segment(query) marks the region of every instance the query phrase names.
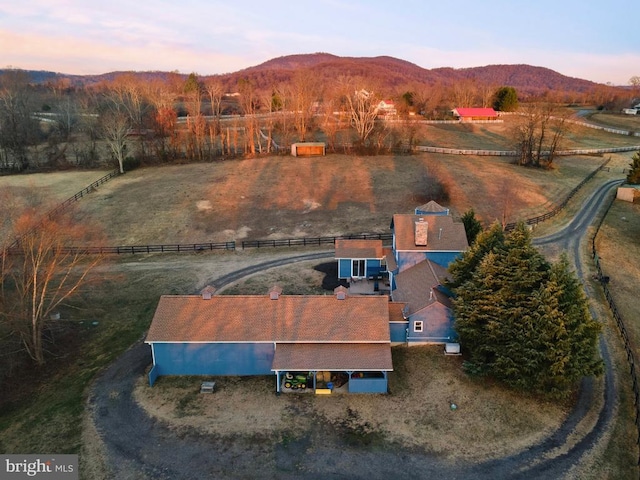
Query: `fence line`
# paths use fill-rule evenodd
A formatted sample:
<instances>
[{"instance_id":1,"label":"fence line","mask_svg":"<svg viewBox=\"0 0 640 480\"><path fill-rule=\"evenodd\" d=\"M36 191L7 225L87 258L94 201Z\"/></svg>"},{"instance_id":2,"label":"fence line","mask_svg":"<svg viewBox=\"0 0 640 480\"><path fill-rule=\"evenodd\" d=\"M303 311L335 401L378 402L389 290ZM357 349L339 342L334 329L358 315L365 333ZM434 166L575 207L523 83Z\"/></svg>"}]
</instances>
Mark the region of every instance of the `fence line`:
<instances>
[{"instance_id":1,"label":"fence line","mask_svg":"<svg viewBox=\"0 0 640 480\"><path fill-rule=\"evenodd\" d=\"M524 224L531 225L536 225L551 218L559 213L586 183L592 179L597 173L605 168L607 164L612 160L610 156L606 161L601 164L598 168L593 171L578 184L559 204L550 211L542 215L525 220ZM513 230L519 222L512 222L505 225L504 229L507 231Z\"/></svg>"},{"instance_id":2,"label":"fence line","mask_svg":"<svg viewBox=\"0 0 640 480\"><path fill-rule=\"evenodd\" d=\"M83 254L125 254L148 253L177 253L212 250L223 250L232 251L236 250L236 241L229 242L182 244L122 246L89 247L67 247L64 252ZM310 246L333 245L338 240L350 239L373 240L392 241L393 233L365 234L350 234L339 236L311 237L259 240L243 240L240 245L242 250L250 248ZM526 225L535 225L555 216L561 211L582 187L610 162L610 157L586 177L552 210L542 215L525 220ZM514 229L518 222L512 222L503 227L508 231ZM9 248L9 253L17 253L17 242ZM79 192L76 196L83 197ZM60 211L59 207L55 210Z\"/></svg>"},{"instance_id":3,"label":"fence line","mask_svg":"<svg viewBox=\"0 0 640 480\"><path fill-rule=\"evenodd\" d=\"M426 153L436 153L456 155L496 156L504 156L513 157L517 156L518 152L514 150L482 150L460 149L425 146L414 146L413 150ZM626 152L640 150L640 145L635 146L615 147L595 149L583 149L556 151L555 155L560 156L583 155L595 155L607 153ZM543 151L542 154L549 154L549 151Z\"/></svg>"},{"instance_id":4,"label":"fence line","mask_svg":"<svg viewBox=\"0 0 640 480\"><path fill-rule=\"evenodd\" d=\"M623 341L629 367L629 374L631 378L634 397L635 413L635 423L638 434L635 444L640 445L640 389L633 350L630 342L628 333L623 319L615 303L610 291L608 284L609 278L604 275L596 247L596 238L598 234L606 216L615 200L616 196L612 195L611 199L597 226L596 230L592 238L592 255L597 273L597 278L600 282L609 306ZM638 465L640 465L640 450L638 456Z\"/></svg>"},{"instance_id":5,"label":"fence line","mask_svg":"<svg viewBox=\"0 0 640 480\"><path fill-rule=\"evenodd\" d=\"M117 254L163 253L181 253L200 252L210 250L235 250L236 244L234 240L230 242L208 243L180 244L142 245L130 246L103 246L63 247L59 248L58 252L67 254L78 255ZM19 247L13 246L7 249L8 253L13 255L22 253Z\"/></svg>"},{"instance_id":6,"label":"fence line","mask_svg":"<svg viewBox=\"0 0 640 480\"><path fill-rule=\"evenodd\" d=\"M325 244L335 244L336 240L350 240L355 239L391 241L394 235L390 233L380 233L378 234L354 234L339 236L313 237L292 238L288 239L254 240L242 241L242 249L249 248L276 247L307 246L319 246Z\"/></svg>"},{"instance_id":7,"label":"fence line","mask_svg":"<svg viewBox=\"0 0 640 480\"><path fill-rule=\"evenodd\" d=\"M92 192L99 186L105 183L114 177L120 175L120 171L116 169L105 175L91 184L64 201L44 215L45 218L50 220L62 213L72 204L78 201L86 195ZM21 239L28 235L32 234L41 227L44 221L43 221L18 238L11 244L9 248L17 247L20 243Z\"/></svg>"}]
</instances>

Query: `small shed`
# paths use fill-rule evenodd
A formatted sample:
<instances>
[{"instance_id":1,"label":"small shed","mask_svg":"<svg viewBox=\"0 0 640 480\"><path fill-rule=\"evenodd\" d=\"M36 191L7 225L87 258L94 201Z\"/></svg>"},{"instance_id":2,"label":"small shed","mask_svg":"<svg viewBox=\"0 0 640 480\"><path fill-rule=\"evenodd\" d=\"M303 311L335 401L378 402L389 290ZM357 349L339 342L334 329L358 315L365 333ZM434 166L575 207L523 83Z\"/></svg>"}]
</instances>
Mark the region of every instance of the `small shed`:
<instances>
[{"instance_id":1,"label":"small shed","mask_svg":"<svg viewBox=\"0 0 640 480\"><path fill-rule=\"evenodd\" d=\"M617 188L617 193L616 198L620 200L629 202L633 203L636 202L640 202L640 186L635 186L625 185Z\"/></svg>"},{"instance_id":2,"label":"small shed","mask_svg":"<svg viewBox=\"0 0 640 480\"><path fill-rule=\"evenodd\" d=\"M321 142L302 142L300 143L293 143L291 146L291 156L326 156L326 150L325 143Z\"/></svg>"}]
</instances>

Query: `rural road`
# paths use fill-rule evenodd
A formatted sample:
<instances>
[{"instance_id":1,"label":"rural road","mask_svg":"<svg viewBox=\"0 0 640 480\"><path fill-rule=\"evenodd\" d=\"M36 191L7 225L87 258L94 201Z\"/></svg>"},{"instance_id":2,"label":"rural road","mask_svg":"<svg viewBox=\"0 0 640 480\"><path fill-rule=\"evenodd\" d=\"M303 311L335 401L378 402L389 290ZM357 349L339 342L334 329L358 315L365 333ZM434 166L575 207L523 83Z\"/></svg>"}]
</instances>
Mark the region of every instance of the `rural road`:
<instances>
[{"instance_id":1,"label":"rural road","mask_svg":"<svg viewBox=\"0 0 640 480\"><path fill-rule=\"evenodd\" d=\"M611 363L605 343L601 339L600 346L606 365L604 399L598 399L590 379L584 381L575 407L557 431L540 443L509 457L478 463L463 461L452 463L431 455L411 450L370 450L342 445L331 441L317 447L283 452L284 456L303 453L304 472L287 470L281 466L291 463L291 458L284 459L282 451L274 456L272 449L248 445L241 439L219 438L189 431L175 431L147 415L133 399L134 386L152 360L146 344L136 344L101 374L95 382L88 401L92 418L104 444L109 477L121 479L268 478L288 479L313 478L350 479L413 479L417 478L480 479L563 479L601 440L611 425L616 401L616 394ZM583 272L579 248L589 226L602 206L605 198L618 181L610 180L599 185L570 223L558 232L535 240L535 244L544 249L568 251L579 275ZM299 261L332 258L332 252L322 252L265 262L213 279L209 282L219 288L261 270ZM576 427L591 412L593 405L600 405L594 425L588 432L576 436Z\"/></svg>"}]
</instances>

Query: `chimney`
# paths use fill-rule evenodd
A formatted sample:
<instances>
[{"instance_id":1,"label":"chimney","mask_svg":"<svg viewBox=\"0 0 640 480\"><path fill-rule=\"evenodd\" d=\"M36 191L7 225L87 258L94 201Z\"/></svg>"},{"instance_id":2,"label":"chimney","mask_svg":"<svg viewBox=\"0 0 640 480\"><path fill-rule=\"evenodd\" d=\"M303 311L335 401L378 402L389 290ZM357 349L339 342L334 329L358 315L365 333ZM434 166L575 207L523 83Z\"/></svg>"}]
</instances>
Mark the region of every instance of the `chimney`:
<instances>
[{"instance_id":1,"label":"chimney","mask_svg":"<svg viewBox=\"0 0 640 480\"><path fill-rule=\"evenodd\" d=\"M341 285L334 289L334 293L336 297L337 300L345 300L347 297L348 293L348 289Z\"/></svg>"},{"instance_id":2,"label":"chimney","mask_svg":"<svg viewBox=\"0 0 640 480\"><path fill-rule=\"evenodd\" d=\"M439 231L438 239L440 240L442 236L443 228L440 228Z\"/></svg>"},{"instance_id":3,"label":"chimney","mask_svg":"<svg viewBox=\"0 0 640 480\"><path fill-rule=\"evenodd\" d=\"M428 222L424 222L424 218L419 218L415 223L415 246L426 246L427 244Z\"/></svg>"},{"instance_id":4,"label":"chimney","mask_svg":"<svg viewBox=\"0 0 640 480\"><path fill-rule=\"evenodd\" d=\"M430 301L433 300L434 293L432 288L431 290L430 288L430 294L429 299Z\"/></svg>"},{"instance_id":5,"label":"chimney","mask_svg":"<svg viewBox=\"0 0 640 480\"><path fill-rule=\"evenodd\" d=\"M275 285L270 288L268 292L269 294L269 298L272 300L278 300L283 291L281 287L277 285Z\"/></svg>"},{"instance_id":6,"label":"chimney","mask_svg":"<svg viewBox=\"0 0 640 480\"><path fill-rule=\"evenodd\" d=\"M209 285L202 289L200 293L200 294L203 300L210 300L212 296L215 292L216 288L210 285Z\"/></svg>"}]
</instances>

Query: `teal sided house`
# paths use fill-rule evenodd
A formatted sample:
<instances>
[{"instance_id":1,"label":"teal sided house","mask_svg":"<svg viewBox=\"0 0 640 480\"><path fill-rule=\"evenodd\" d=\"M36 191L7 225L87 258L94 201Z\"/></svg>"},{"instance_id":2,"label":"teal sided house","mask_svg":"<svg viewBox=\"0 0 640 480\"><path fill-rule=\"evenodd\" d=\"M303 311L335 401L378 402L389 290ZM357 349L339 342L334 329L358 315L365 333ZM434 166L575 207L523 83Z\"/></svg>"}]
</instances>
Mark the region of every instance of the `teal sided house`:
<instances>
[{"instance_id":1,"label":"teal sided house","mask_svg":"<svg viewBox=\"0 0 640 480\"><path fill-rule=\"evenodd\" d=\"M309 390L319 388L326 389L328 381L336 377L341 378L342 390L352 393L387 393L387 373L392 370L389 325L389 299L385 296L355 297L348 295L345 287L338 287L332 296L284 296L278 288L271 289L268 295L250 295L232 296L212 295L210 290L205 290L202 295L162 296L155 313L146 340L152 351L153 365L148 378L152 385L160 375L209 375L214 376L273 375L276 381L276 391L283 391L288 379L302 377Z\"/></svg>"},{"instance_id":2,"label":"teal sided house","mask_svg":"<svg viewBox=\"0 0 640 480\"><path fill-rule=\"evenodd\" d=\"M386 271L386 262L387 250L383 249L383 244L381 240L358 240L360 239L348 240L338 239L335 243L335 257L338 263L338 279L355 280L379 276Z\"/></svg>"},{"instance_id":3,"label":"teal sided house","mask_svg":"<svg viewBox=\"0 0 640 480\"><path fill-rule=\"evenodd\" d=\"M406 321L406 342L410 345L457 342L457 335L453 327L454 323L450 294L441 284L446 275L446 270L438 265L426 260L403 271L396 276L397 288L392 291L393 302L403 304L402 314Z\"/></svg>"},{"instance_id":4,"label":"teal sided house","mask_svg":"<svg viewBox=\"0 0 640 480\"><path fill-rule=\"evenodd\" d=\"M391 251L386 256L382 268L386 265L386 271L380 271L390 284L390 339L393 344L415 345L429 343L450 343L456 340L450 293L442 284L447 275L447 266L469 246L463 224L455 221L447 209L432 201L415 209L415 214L395 214L392 220L393 242ZM342 258L348 256L337 252L357 252L360 240L342 240L340 245L336 244L336 257L340 265ZM387 251L380 242L375 251L378 256ZM353 280L349 287L353 290L362 290ZM346 273L348 262L343 264Z\"/></svg>"}]
</instances>

